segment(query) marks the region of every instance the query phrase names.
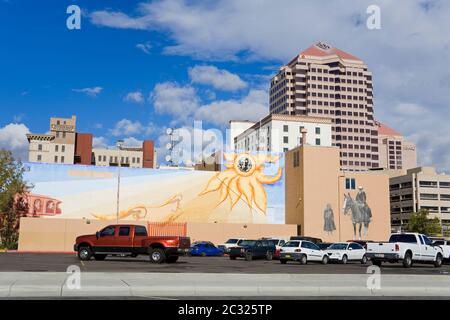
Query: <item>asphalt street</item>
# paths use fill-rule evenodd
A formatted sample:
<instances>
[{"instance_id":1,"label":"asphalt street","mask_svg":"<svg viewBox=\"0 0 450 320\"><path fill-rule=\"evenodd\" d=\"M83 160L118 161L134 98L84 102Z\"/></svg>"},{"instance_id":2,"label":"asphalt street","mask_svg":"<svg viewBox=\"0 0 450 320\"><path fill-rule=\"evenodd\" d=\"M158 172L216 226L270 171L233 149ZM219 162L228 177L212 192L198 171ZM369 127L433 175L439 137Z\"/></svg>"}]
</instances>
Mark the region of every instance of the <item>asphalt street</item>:
<instances>
[{"instance_id":1,"label":"asphalt street","mask_svg":"<svg viewBox=\"0 0 450 320\"><path fill-rule=\"evenodd\" d=\"M366 274L370 261L366 266L356 261L345 265L334 263L326 265L310 262L306 266L294 262L283 265L277 260L270 261L262 260L246 261L237 259L233 261L226 257L181 257L176 264L153 264L149 262L147 256L140 256L136 258L124 257L109 257L104 261L97 261L93 260L81 263L74 254L14 253L0 253L0 272L65 272L70 265L78 265L82 272L110 272L133 273L222 273L245 274ZM450 275L450 265L445 265L440 268L435 268L431 265L421 264L416 264L410 269L405 269L399 264L384 264L381 270L381 274L418 275Z\"/></svg>"}]
</instances>

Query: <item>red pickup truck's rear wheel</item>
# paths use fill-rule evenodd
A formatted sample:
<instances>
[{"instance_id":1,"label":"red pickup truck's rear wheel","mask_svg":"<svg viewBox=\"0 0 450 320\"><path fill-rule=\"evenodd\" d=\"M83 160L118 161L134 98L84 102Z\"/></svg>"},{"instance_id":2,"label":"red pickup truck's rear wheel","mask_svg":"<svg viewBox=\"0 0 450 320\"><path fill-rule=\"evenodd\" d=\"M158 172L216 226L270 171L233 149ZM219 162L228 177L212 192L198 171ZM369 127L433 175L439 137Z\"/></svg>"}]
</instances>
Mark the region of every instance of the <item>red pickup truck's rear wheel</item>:
<instances>
[{"instance_id":1,"label":"red pickup truck's rear wheel","mask_svg":"<svg viewBox=\"0 0 450 320\"><path fill-rule=\"evenodd\" d=\"M161 263L165 262L166 258L165 252L164 249L158 248L150 248L149 251L150 262L155 263Z\"/></svg>"},{"instance_id":2,"label":"red pickup truck's rear wheel","mask_svg":"<svg viewBox=\"0 0 450 320\"><path fill-rule=\"evenodd\" d=\"M83 246L78 249L78 255L79 259L83 261L87 261L91 259L92 255L93 254L91 248L87 246Z\"/></svg>"}]
</instances>

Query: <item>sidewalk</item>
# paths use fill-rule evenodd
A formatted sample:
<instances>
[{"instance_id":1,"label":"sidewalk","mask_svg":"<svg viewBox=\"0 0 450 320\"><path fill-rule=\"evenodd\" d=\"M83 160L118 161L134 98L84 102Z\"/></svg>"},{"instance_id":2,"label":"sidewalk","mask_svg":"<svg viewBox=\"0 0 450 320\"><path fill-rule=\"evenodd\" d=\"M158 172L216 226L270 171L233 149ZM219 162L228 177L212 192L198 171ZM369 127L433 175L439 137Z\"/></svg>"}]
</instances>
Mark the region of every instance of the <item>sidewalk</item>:
<instances>
[{"instance_id":1,"label":"sidewalk","mask_svg":"<svg viewBox=\"0 0 450 320\"><path fill-rule=\"evenodd\" d=\"M215 274L151 273L81 273L81 289L69 289L71 281L67 281L68 273L39 273L27 272L15 273L0 273L0 297L104 297L205 297L238 296L261 297L267 296L306 297L334 296L347 297L411 296L422 297L429 296L450 297L450 277L442 275L436 276L410 275L387 275L381 276L381 286L379 290L371 290L367 288L367 280L369 275L337 275L241 274Z\"/></svg>"}]
</instances>

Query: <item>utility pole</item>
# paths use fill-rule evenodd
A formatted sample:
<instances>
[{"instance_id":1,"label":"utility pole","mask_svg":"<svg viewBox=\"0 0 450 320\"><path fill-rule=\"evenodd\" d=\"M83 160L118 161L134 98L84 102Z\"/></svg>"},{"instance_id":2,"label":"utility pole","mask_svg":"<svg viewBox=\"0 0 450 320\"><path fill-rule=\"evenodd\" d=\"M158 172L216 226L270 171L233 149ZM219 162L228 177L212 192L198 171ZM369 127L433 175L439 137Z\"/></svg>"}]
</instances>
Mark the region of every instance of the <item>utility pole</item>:
<instances>
[{"instance_id":1,"label":"utility pole","mask_svg":"<svg viewBox=\"0 0 450 320\"><path fill-rule=\"evenodd\" d=\"M120 202L120 189L121 169L121 150L124 143L124 141L122 140L118 140L116 144L117 145L118 153L118 175L117 194L117 201L116 220L117 225L119 222Z\"/></svg>"}]
</instances>

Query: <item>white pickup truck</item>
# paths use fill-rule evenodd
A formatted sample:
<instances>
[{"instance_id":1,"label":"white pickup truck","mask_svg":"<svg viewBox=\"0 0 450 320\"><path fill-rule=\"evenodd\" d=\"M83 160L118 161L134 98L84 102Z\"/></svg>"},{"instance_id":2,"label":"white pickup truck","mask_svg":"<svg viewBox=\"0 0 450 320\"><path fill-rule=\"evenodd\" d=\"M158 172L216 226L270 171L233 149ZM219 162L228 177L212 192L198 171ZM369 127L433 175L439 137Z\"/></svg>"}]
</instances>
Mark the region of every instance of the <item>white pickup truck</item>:
<instances>
[{"instance_id":1,"label":"white pickup truck","mask_svg":"<svg viewBox=\"0 0 450 320\"><path fill-rule=\"evenodd\" d=\"M366 256L371 260L374 265L381 266L383 261L393 263L401 261L405 268L410 268L414 262L427 263L432 263L436 267L441 267L443 259L443 250L438 246L433 245L432 241L427 236L416 233L397 233L391 235L388 242L378 242L368 243Z\"/></svg>"},{"instance_id":2,"label":"white pickup truck","mask_svg":"<svg viewBox=\"0 0 450 320\"><path fill-rule=\"evenodd\" d=\"M431 239L435 241L433 241L433 245L441 247L442 251L443 249L443 254L444 262L446 262L450 261L450 241L445 239Z\"/></svg>"}]
</instances>

